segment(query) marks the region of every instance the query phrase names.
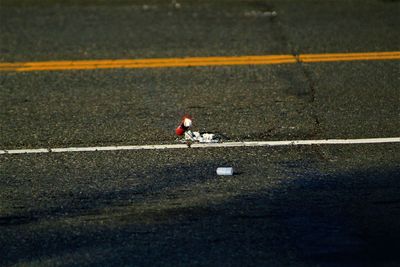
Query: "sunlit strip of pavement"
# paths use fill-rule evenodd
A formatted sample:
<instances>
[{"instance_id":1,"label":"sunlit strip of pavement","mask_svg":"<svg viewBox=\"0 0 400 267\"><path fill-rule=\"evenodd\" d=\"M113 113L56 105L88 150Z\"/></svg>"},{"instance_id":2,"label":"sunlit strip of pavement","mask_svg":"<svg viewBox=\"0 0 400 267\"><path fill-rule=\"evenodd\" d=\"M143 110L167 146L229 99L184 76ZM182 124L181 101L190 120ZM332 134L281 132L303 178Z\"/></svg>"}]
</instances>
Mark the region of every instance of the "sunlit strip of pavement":
<instances>
[{"instance_id":1,"label":"sunlit strip of pavement","mask_svg":"<svg viewBox=\"0 0 400 267\"><path fill-rule=\"evenodd\" d=\"M340 53L318 54L280 55L237 56L225 57L197 57L173 58L128 59L98 60L53 61L35 62L6 62L0 63L0 71L13 71L17 72L42 71L86 70L101 69L117 69L124 68L128 69L139 68L161 68L184 67L226 66L233 65L258 65L281 64L293 64L299 62L309 63L326 62L356 61L361 60L400 60L400 51L393 51L391 52L377 52L355 53Z\"/></svg>"},{"instance_id":2,"label":"sunlit strip of pavement","mask_svg":"<svg viewBox=\"0 0 400 267\"><path fill-rule=\"evenodd\" d=\"M280 146L318 145L335 145L358 144L371 144L394 143L400 143L400 137L391 137L387 138L377 138L355 139L333 139L311 140L295 140L273 141L258 141L236 142L210 143L193 143L190 148L218 148L241 147L257 147ZM187 144L162 144L158 145L141 145L119 146L104 146L82 147L51 148L26 149L22 149L0 150L0 155L15 154L61 153L74 152L86 152L109 151L134 150L157 150L180 149L188 149Z\"/></svg>"}]
</instances>

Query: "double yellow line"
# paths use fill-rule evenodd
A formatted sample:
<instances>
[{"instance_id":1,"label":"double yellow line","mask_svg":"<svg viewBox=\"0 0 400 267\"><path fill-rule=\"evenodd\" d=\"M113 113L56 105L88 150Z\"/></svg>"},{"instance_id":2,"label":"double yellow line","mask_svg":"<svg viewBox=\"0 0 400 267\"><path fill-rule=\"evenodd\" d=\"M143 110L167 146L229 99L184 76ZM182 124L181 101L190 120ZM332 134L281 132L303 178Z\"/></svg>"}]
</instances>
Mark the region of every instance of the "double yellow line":
<instances>
[{"instance_id":1,"label":"double yellow line","mask_svg":"<svg viewBox=\"0 0 400 267\"><path fill-rule=\"evenodd\" d=\"M291 64L299 62L311 63L318 62L333 62L346 61L369 60L400 60L400 52L394 52L380 52L358 53L311 54L297 55L272 55L250 56L214 57L198 57L176 58L140 59L106 60L87 60L65 61L24 62L6 62L0 63L0 71L22 72L33 71L52 71L75 70L112 69L117 69L124 68L128 69L139 68L160 68L183 67L216 66L241 65L259 65L282 64Z\"/></svg>"}]
</instances>

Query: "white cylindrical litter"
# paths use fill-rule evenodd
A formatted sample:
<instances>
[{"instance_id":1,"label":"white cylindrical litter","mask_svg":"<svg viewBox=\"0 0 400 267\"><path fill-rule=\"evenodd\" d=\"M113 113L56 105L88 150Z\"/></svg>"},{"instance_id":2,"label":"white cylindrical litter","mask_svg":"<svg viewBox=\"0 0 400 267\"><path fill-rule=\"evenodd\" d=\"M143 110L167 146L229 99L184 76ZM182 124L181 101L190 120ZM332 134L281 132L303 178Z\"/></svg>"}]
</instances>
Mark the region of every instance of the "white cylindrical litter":
<instances>
[{"instance_id":1,"label":"white cylindrical litter","mask_svg":"<svg viewBox=\"0 0 400 267\"><path fill-rule=\"evenodd\" d=\"M231 167L218 167L216 171L217 175L233 175L233 168Z\"/></svg>"}]
</instances>

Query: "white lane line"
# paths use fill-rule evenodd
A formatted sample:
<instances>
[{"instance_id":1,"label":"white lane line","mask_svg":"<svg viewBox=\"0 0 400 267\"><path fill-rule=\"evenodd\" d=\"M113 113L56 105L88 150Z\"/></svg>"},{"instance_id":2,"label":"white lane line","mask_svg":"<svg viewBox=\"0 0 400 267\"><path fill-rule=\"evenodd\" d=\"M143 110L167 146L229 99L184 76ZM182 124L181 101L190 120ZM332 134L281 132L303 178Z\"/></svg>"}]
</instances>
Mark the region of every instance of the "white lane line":
<instances>
[{"instance_id":1,"label":"white lane line","mask_svg":"<svg viewBox=\"0 0 400 267\"><path fill-rule=\"evenodd\" d=\"M393 137L389 138L378 138L356 139L334 139L312 140L296 140L274 141L260 141L238 142L212 143L201 143L192 144L191 148L215 148L238 147L251 147L274 146L286 146L309 145L324 145L357 144L391 143L400 143L400 137ZM179 149L186 149L188 148L186 144L167 144L163 145L142 145L120 146L84 147L51 148L27 149L0 150L0 154L23 154L46 153L84 152L106 151L129 150L156 150Z\"/></svg>"}]
</instances>

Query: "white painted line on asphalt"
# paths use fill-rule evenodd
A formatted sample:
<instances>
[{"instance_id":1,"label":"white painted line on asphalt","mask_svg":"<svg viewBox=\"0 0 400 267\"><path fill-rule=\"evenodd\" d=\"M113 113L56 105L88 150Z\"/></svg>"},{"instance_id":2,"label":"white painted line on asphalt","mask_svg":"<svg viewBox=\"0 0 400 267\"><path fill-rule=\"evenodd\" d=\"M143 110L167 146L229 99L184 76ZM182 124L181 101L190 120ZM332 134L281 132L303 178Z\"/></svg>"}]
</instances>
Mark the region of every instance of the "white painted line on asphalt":
<instances>
[{"instance_id":1,"label":"white painted line on asphalt","mask_svg":"<svg viewBox=\"0 0 400 267\"><path fill-rule=\"evenodd\" d=\"M198 143L192 144L191 148L217 148L240 147L251 147L274 146L286 146L309 145L331 145L354 144L368 144L391 143L400 143L400 137L392 137L390 138L378 138L356 139L333 139L311 140L296 140L274 141L259 141L237 142L211 143ZM164 144L159 145L142 145L120 146L81 147L51 148L27 149L0 150L0 154L23 154L46 153L55 153L78 152L112 151L125 150L156 150L179 149L188 149L186 144Z\"/></svg>"}]
</instances>

